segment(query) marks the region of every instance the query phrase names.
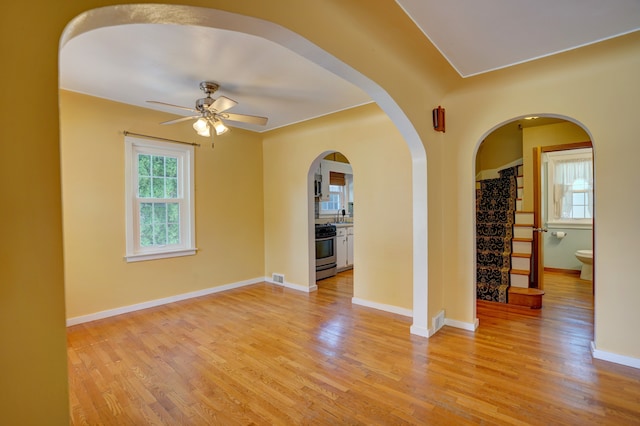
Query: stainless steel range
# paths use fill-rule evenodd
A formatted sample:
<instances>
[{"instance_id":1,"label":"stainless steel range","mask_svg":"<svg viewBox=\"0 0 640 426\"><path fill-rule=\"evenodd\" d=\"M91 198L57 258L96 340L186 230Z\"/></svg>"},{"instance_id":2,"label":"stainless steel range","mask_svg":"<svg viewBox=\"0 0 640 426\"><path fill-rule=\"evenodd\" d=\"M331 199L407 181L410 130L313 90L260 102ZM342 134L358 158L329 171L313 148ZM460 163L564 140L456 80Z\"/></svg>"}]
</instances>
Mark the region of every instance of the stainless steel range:
<instances>
[{"instance_id":1,"label":"stainless steel range","mask_svg":"<svg viewBox=\"0 0 640 426\"><path fill-rule=\"evenodd\" d=\"M316 224L315 229L316 263L316 280L320 280L326 278L336 275L336 266L337 261L336 254L336 226L328 224Z\"/></svg>"}]
</instances>

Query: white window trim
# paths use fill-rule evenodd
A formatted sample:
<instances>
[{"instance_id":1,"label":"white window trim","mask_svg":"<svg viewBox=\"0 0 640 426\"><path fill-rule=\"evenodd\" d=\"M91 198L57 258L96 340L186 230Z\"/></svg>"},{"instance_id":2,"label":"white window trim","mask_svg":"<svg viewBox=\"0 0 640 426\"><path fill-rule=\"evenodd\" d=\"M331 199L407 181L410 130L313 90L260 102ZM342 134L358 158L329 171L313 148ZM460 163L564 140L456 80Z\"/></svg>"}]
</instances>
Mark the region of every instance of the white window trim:
<instances>
[{"instance_id":1,"label":"white window trim","mask_svg":"<svg viewBox=\"0 0 640 426\"><path fill-rule=\"evenodd\" d=\"M194 164L194 146L185 146L167 142L157 141L125 136L125 203L126 247L125 261L133 262L192 255L196 254L195 237ZM139 216L137 206L137 167L136 154L141 153L178 156L182 185L179 189L183 199L180 213L182 244L173 246L146 248L139 247Z\"/></svg>"}]
</instances>

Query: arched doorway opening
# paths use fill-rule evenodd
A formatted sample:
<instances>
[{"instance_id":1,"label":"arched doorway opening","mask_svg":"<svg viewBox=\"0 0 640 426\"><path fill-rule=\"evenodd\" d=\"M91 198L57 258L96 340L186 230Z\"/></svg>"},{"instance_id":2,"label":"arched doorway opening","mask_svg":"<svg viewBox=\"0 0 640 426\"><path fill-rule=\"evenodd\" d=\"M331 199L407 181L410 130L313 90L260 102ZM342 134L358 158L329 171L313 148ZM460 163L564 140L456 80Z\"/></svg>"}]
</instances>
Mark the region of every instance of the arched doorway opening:
<instances>
[{"instance_id":1,"label":"arched doorway opening","mask_svg":"<svg viewBox=\"0 0 640 426\"><path fill-rule=\"evenodd\" d=\"M545 273L572 275L584 287L594 285L586 275L580 276L583 265L576 255L577 250L594 250L593 229L595 225L595 208L593 163L594 159L591 137L582 125L566 117L540 115L536 117L520 117L501 124L487 133L478 146L476 157L476 299L496 303L523 304L517 296L509 298L515 287L545 290ZM568 172L554 172L554 168L569 167Z\"/></svg>"},{"instance_id":2,"label":"arched doorway opening","mask_svg":"<svg viewBox=\"0 0 640 426\"><path fill-rule=\"evenodd\" d=\"M336 276L352 278L339 281L352 287L344 289L339 293L353 297L353 279L355 234L354 229L354 175L352 167L348 159L344 154L334 151L318 157L312 164L318 164L316 168L309 171L313 174L313 190L309 192L313 202L313 220L309 226L314 229L315 253L315 261L310 266L314 269L316 286L322 281ZM336 284L338 280L333 278L332 283Z\"/></svg>"},{"instance_id":3,"label":"arched doorway opening","mask_svg":"<svg viewBox=\"0 0 640 426\"><path fill-rule=\"evenodd\" d=\"M331 55L299 36L282 27L246 16L210 9L165 5L154 5L152 17L148 6L130 5L124 5L116 7L108 7L86 12L75 19L68 25L61 39L61 50L69 40L85 32L101 27L140 23L158 22L158 18L162 16L162 23L173 24L209 26L256 35L280 44L362 88L391 119L402 135L410 150L412 167L412 183L411 187L413 216L412 228L414 233L412 254L414 261L412 286L413 290L413 314L414 322L411 328L411 333L428 336L427 292L427 225L426 154L421 141L414 127L398 105L383 89L374 82Z\"/></svg>"}]
</instances>

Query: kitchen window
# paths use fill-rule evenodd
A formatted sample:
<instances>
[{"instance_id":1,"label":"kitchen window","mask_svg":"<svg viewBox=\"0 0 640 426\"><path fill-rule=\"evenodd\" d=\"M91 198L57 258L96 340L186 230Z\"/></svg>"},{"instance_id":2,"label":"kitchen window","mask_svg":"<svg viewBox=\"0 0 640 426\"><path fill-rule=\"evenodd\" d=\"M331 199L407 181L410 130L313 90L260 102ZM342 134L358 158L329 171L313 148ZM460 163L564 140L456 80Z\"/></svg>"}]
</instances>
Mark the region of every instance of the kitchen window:
<instances>
[{"instance_id":1,"label":"kitchen window","mask_svg":"<svg viewBox=\"0 0 640 426\"><path fill-rule=\"evenodd\" d=\"M344 186L334 185L329 185L329 201L322 202L321 209L322 213L328 213L335 214L345 205L344 201Z\"/></svg>"},{"instance_id":2,"label":"kitchen window","mask_svg":"<svg viewBox=\"0 0 640 426\"><path fill-rule=\"evenodd\" d=\"M193 147L164 142L146 140L127 136L125 140L126 228L126 260L130 262L195 254L195 230L193 190Z\"/></svg>"}]
</instances>

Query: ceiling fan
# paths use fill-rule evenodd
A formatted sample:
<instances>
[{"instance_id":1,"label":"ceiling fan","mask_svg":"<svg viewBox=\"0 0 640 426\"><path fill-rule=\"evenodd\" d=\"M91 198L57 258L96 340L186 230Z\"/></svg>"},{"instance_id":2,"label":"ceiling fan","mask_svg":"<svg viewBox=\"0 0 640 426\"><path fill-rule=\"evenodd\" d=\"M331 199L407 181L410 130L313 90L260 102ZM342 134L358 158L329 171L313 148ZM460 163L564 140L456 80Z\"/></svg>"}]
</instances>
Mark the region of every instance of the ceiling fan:
<instances>
[{"instance_id":1,"label":"ceiling fan","mask_svg":"<svg viewBox=\"0 0 640 426\"><path fill-rule=\"evenodd\" d=\"M215 131L218 136L229 130L223 121L227 120L265 126L268 119L264 117L249 115L229 113L227 110L237 105L237 102L224 96L214 99L211 95L217 91L220 87L216 82L202 81L199 88L207 95L203 98L197 99L194 108L185 107L157 101L146 101L150 103L188 110L198 114L163 122L159 124L167 125L195 119L193 127L200 136L206 137L211 136L211 128Z\"/></svg>"}]
</instances>

